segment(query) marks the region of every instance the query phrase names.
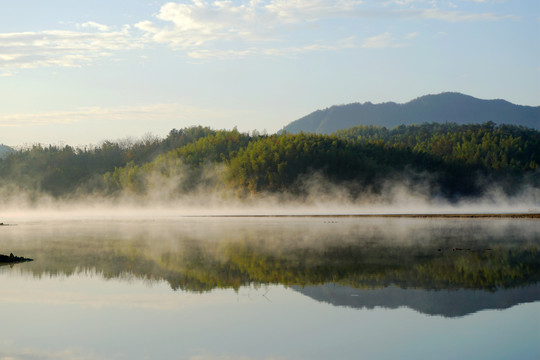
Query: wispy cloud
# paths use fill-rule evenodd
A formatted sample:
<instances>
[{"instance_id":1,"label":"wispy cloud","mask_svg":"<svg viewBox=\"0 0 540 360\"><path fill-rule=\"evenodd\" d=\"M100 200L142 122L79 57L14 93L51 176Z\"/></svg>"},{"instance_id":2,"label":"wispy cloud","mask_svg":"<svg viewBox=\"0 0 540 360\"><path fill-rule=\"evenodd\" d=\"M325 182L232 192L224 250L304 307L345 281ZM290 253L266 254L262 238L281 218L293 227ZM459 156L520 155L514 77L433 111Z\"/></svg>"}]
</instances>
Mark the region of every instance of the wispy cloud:
<instances>
[{"instance_id":1,"label":"wispy cloud","mask_svg":"<svg viewBox=\"0 0 540 360\"><path fill-rule=\"evenodd\" d=\"M385 32L385 33L378 35L366 38L362 46L364 48L394 48L408 46L409 44L405 42L401 41L397 39L389 32ZM417 35L413 35L413 37Z\"/></svg>"},{"instance_id":2,"label":"wispy cloud","mask_svg":"<svg viewBox=\"0 0 540 360\"><path fill-rule=\"evenodd\" d=\"M55 111L36 113L25 113L2 115L0 113L0 127L22 127L39 125L68 124L83 122L100 120L123 121L137 121L142 120L146 121L170 119L199 119L207 117L218 118L223 115L223 110L215 110L198 108L184 105L177 103L164 103L139 106L124 106L107 108L101 107L87 107L69 111Z\"/></svg>"},{"instance_id":3,"label":"wispy cloud","mask_svg":"<svg viewBox=\"0 0 540 360\"><path fill-rule=\"evenodd\" d=\"M348 16L351 11L356 9L365 2L364 1L344 0L293 0L271 0L264 7L265 11L273 16L278 22L294 22L313 21L323 18Z\"/></svg>"},{"instance_id":4,"label":"wispy cloud","mask_svg":"<svg viewBox=\"0 0 540 360\"><path fill-rule=\"evenodd\" d=\"M100 58L109 56L115 51L138 48L142 46L140 41L133 40L129 33L129 26L124 26L121 30L111 31L107 26L92 22L88 22L79 26L83 28L94 29L99 31L75 31L53 30L37 32L0 33L0 69L3 73L10 74L13 69L48 67L76 67L88 64Z\"/></svg>"},{"instance_id":5,"label":"wispy cloud","mask_svg":"<svg viewBox=\"0 0 540 360\"><path fill-rule=\"evenodd\" d=\"M96 29L100 31L110 31L110 27L103 24L97 23L98 22L89 21L79 25L81 26L79 27L86 28L92 28Z\"/></svg>"},{"instance_id":6,"label":"wispy cloud","mask_svg":"<svg viewBox=\"0 0 540 360\"><path fill-rule=\"evenodd\" d=\"M274 47L253 47L240 50L205 49L195 49L188 52L187 55L194 59L207 59L216 58L220 59L239 58L256 55L279 57L294 57L307 52L328 51L334 51L356 47L354 36L337 41L334 45L316 43L307 45L284 47L280 48Z\"/></svg>"},{"instance_id":7,"label":"wispy cloud","mask_svg":"<svg viewBox=\"0 0 540 360\"><path fill-rule=\"evenodd\" d=\"M287 24L312 22L322 18L346 16L352 10L359 5L362 1L342 0L338 1L322 0L281 0L263 1L253 0L236 5L230 1L220 1L206 2L194 0L189 3L177 3L171 2L162 6L156 17L158 22L147 20L139 22L135 26L146 33L146 38L157 42L169 44L173 47L181 49L200 46L212 41L231 41L235 40L250 41L270 41L280 39L278 33Z\"/></svg>"},{"instance_id":8,"label":"wispy cloud","mask_svg":"<svg viewBox=\"0 0 540 360\"><path fill-rule=\"evenodd\" d=\"M516 20L520 18L512 14L504 15L498 15L490 12L482 13L469 13L461 11L448 11L435 8L431 9L426 9L418 11L412 11L411 14L416 14L420 17L425 19L445 21L446 22L462 22L485 21L496 21L508 19Z\"/></svg>"},{"instance_id":9,"label":"wispy cloud","mask_svg":"<svg viewBox=\"0 0 540 360\"><path fill-rule=\"evenodd\" d=\"M134 24L116 28L94 21L76 24L75 30L51 30L32 32L0 33L0 76L11 76L18 69L48 67L78 67L91 64L97 60L113 56L115 52L143 47L144 43L157 43L164 44L194 59L243 57L262 54L268 56L286 56L313 51L333 51L344 48L340 38L358 36L357 19L410 19L451 22L498 21L508 19L517 19L514 15L489 12L476 13L452 8L447 2L443 8L440 2L421 0L397 0L381 2L373 0L248 0L235 2L228 0L188 0L181 2L166 2L154 16ZM402 42L392 41L389 34L366 39L363 47L374 47L403 46ZM335 33L336 19L341 20L339 37ZM313 35L313 29L318 27L329 30Z\"/></svg>"},{"instance_id":10,"label":"wispy cloud","mask_svg":"<svg viewBox=\"0 0 540 360\"><path fill-rule=\"evenodd\" d=\"M278 56L301 51L311 51L313 45L303 43L279 48L271 44L288 42L291 32L300 28L306 29L311 24L331 19L377 19L382 18L432 20L449 22L496 21L516 17L512 15L499 15L492 13L471 13L463 11L440 9L435 2L418 0L398 0L385 2L344 0L333 1L325 0L254 0L237 3L230 1L209 1L193 0L181 3L170 2L162 6L155 19L141 21L134 26L142 31L147 41L167 44L174 49L184 51L188 56L199 59L212 57L223 58L234 56L241 57L256 54L271 54ZM363 47L397 47L407 45L393 40L388 32L366 40ZM328 51L342 48L331 43L318 45Z\"/></svg>"},{"instance_id":11,"label":"wispy cloud","mask_svg":"<svg viewBox=\"0 0 540 360\"><path fill-rule=\"evenodd\" d=\"M414 6L425 5L433 7L440 6L445 4L450 7L457 6L451 1L447 1L425 0L388 0L383 2L384 5L410 6ZM505 0L455 0L453 1L458 3L463 2L487 3L499 3L507 1Z\"/></svg>"},{"instance_id":12,"label":"wispy cloud","mask_svg":"<svg viewBox=\"0 0 540 360\"><path fill-rule=\"evenodd\" d=\"M229 43L240 41L250 44L259 43L266 43L285 40L283 34L291 24L305 24L314 22L324 19L340 17L349 17L352 11L356 9L361 5L363 1L343 0L334 1L326 0L275 0L267 1L253 0L236 5L230 1L221 1L205 2L194 0L188 3L168 3L162 6L154 21L147 20L136 23L135 27L145 32L146 39L160 43L165 43L176 49L186 49L201 48L210 42Z\"/></svg>"},{"instance_id":13,"label":"wispy cloud","mask_svg":"<svg viewBox=\"0 0 540 360\"><path fill-rule=\"evenodd\" d=\"M80 350L70 348L53 351L49 349L26 348L22 347L16 348L5 343L0 351L0 359L5 360L82 360L96 360L101 358L91 353L85 353Z\"/></svg>"},{"instance_id":14,"label":"wispy cloud","mask_svg":"<svg viewBox=\"0 0 540 360\"><path fill-rule=\"evenodd\" d=\"M426 3L428 1L424 0L389 0L383 2L383 5L387 6L391 5L404 6L408 6L412 4L422 3Z\"/></svg>"}]
</instances>

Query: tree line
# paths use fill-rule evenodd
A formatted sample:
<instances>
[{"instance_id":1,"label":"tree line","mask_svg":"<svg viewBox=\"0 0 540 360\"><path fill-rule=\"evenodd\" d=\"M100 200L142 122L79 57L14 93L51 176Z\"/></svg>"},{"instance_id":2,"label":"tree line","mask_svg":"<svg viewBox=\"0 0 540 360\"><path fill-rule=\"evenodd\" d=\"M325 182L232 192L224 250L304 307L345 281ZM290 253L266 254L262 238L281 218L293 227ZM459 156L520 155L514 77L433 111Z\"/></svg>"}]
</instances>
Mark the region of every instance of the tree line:
<instances>
[{"instance_id":1,"label":"tree line","mask_svg":"<svg viewBox=\"0 0 540 360\"><path fill-rule=\"evenodd\" d=\"M22 189L43 192L56 197L72 196L75 192L92 193L96 192L112 195L126 191L138 194L148 192L153 185L152 179L168 180L178 183L174 191L178 193L190 192L195 189L232 190L239 196L251 196L263 193L291 193L300 196L308 191L305 180L313 176L346 189L353 198L365 192L382 192L386 182L406 182L410 184L421 184L433 195L439 195L450 199L481 195L487 183L497 183L509 193L517 191L525 183L536 187L540 186L539 166L540 160L540 131L509 125L488 124L465 125L429 123L420 125L400 126L393 129L371 126L358 126L329 135L297 134L262 135L242 133L236 130L215 130L201 126L172 130L164 139L148 136L138 141L106 141L96 147L47 146L37 145L17 151L0 160L0 185L15 184Z\"/></svg>"}]
</instances>

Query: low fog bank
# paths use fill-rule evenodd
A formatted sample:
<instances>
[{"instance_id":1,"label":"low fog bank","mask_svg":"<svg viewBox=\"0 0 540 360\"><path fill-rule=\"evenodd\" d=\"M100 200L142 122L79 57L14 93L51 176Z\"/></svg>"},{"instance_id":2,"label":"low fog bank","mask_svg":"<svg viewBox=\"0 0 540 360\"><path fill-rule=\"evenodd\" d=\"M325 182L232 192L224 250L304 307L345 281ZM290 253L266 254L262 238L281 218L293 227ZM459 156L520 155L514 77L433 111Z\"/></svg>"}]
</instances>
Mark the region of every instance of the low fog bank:
<instances>
[{"instance_id":1,"label":"low fog bank","mask_svg":"<svg viewBox=\"0 0 540 360\"><path fill-rule=\"evenodd\" d=\"M7 253L22 254L35 260L7 270L11 273L20 270L20 275L44 278L77 276L81 274L125 281L143 279L151 284L165 279L174 290L208 291L221 287L238 287L253 284L315 285L332 282L359 288L374 288L394 284L404 288L446 289L473 288L495 291L501 287L519 287L538 282L538 264L539 228L533 219L484 219L480 220L388 218L302 218L189 218L145 220L47 221L26 222L2 228L2 247Z\"/></svg>"},{"instance_id":2,"label":"low fog bank","mask_svg":"<svg viewBox=\"0 0 540 360\"><path fill-rule=\"evenodd\" d=\"M440 196L432 196L433 191L424 191L425 187L408 184L387 183L382 186L383 190L377 192L367 191L355 196L351 196L350 188L333 184L314 177L303 183L304 191L301 195L284 193L262 193L239 197L234 191L223 189L210 189L206 188L183 194L172 191L173 187L165 184L154 187L142 194L125 191L115 196L108 196L98 193L90 195L81 193L61 199L39 192L28 192L11 187L0 188L0 222L7 223L17 221L47 219L145 219L168 218L187 216L269 216L292 215L373 215L410 214L490 214L513 213L527 214L540 212L540 189L528 186L512 195L495 186L485 191L483 196L452 201Z\"/></svg>"},{"instance_id":3,"label":"low fog bank","mask_svg":"<svg viewBox=\"0 0 540 360\"><path fill-rule=\"evenodd\" d=\"M524 128L486 124L470 126L424 124L396 129L391 137L386 129L356 127L341 134L326 136L312 134L252 135L232 131L195 127L172 131L165 139L146 138L138 142L105 142L97 147L75 149L69 146L33 146L0 160L0 222L31 218L146 218L184 216L390 214L523 213L540 213L539 133Z\"/></svg>"}]
</instances>

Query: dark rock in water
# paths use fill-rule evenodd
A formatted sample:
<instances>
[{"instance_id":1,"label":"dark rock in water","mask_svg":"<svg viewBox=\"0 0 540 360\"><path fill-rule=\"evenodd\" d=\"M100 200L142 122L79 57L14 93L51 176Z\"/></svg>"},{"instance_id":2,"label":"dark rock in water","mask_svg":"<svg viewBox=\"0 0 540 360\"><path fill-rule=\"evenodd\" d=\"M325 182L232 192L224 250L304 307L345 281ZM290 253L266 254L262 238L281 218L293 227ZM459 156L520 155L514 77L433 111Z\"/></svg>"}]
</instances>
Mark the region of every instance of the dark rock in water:
<instances>
[{"instance_id":1,"label":"dark rock in water","mask_svg":"<svg viewBox=\"0 0 540 360\"><path fill-rule=\"evenodd\" d=\"M33 259L26 258L22 257L14 256L11 252L9 256L7 255L0 254L0 265L3 264L7 264L18 263L22 262L33 261Z\"/></svg>"}]
</instances>

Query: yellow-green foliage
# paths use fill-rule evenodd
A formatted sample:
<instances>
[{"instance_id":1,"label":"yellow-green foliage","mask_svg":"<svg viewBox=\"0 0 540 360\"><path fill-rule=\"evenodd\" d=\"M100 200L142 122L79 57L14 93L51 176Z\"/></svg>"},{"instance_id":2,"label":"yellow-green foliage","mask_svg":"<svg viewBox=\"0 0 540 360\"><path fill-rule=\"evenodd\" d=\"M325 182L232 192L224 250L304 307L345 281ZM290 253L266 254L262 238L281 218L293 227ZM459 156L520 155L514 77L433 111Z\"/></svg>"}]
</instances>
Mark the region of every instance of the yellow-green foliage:
<instances>
[{"instance_id":1,"label":"yellow-green foliage","mask_svg":"<svg viewBox=\"0 0 540 360\"><path fill-rule=\"evenodd\" d=\"M338 137L362 143L381 142L391 146L402 146L410 148L414 151L428 153L441 158L446 162L457 161L464 164L482 166L489 169L533 170L538 168L538 164L540 157L540 133L535 130L522 127L507 125L501 125L497 126L493 123L466 125L432 123L428 124L397 127L391 130L372 126L360 126L336 132Z\"/></svg>"},{"instance_id":2,"label":"yellow-green foliage","mask_svg":"<svg viewBox=\"0 0 540 360\"><path fill-rule=\"evenodd\" d=\"M201 127L172 130L165 139L147 137L137 142L105 142L98 147L80 148L37 145L8 155L0 161L0 185L14 185L27 191L42 191L57 196L104 191L111 193L126 191L143 194L156 183L159 177L179 182L178 191L185 192L199 187L206 167L217 168L218 163L223 176L207 176L202 182L204 186L234 187L237 193L281 192L302 193L302 179L315 173L334 183L345 185L355 194L366 190L377 191L385 181L409 179L411 183L425 183L445 196L478 195L482 193L482 186L475 178L481 177L502 183L507 191L516 191L523 182L539 187L538 166L540 159L540 133L535 130L513 126L487 123L478 125L430 124L397 127L391 130L372 126L360 126L328 135L301 134L295 135L250 136L236 131L217 131Z\"/></svg>"}]
</instances>

